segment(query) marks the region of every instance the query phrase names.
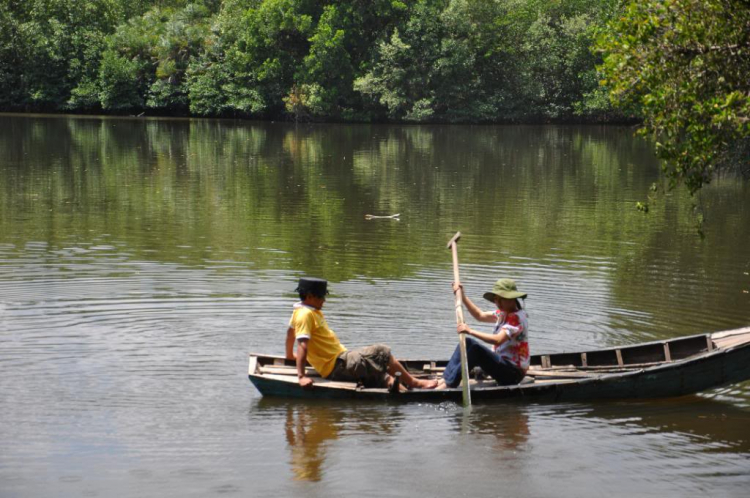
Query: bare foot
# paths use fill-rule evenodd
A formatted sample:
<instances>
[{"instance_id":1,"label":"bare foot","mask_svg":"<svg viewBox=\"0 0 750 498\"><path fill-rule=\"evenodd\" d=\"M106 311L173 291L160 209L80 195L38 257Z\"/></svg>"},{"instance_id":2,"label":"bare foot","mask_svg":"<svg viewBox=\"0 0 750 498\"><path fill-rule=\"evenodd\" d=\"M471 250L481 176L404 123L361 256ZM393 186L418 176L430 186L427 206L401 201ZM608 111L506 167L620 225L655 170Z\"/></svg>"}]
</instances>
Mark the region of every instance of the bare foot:
<instances>
[{"instance_id":1,"label":"bare foot","mask_svg":"<svg viewBox=\"0 0 750 498\"><path fill-rule=\"evenodd\" d=\"M440 379L435 389L438 390L443 390L448 388L447 384L446 383L443 379Z\"/></svg>"},{"instance_id":2,"label":"bare foot","mask_svg":"<svg viewBox=\"0 0 750 498\"><path fill-rule=\"evenodd\" d=\"M426 379L414 379L414 384L413 382L412 388L428 389L434 389L438 386L438 381L434 379L424 380Z\"/></svg>"}]
</instances>

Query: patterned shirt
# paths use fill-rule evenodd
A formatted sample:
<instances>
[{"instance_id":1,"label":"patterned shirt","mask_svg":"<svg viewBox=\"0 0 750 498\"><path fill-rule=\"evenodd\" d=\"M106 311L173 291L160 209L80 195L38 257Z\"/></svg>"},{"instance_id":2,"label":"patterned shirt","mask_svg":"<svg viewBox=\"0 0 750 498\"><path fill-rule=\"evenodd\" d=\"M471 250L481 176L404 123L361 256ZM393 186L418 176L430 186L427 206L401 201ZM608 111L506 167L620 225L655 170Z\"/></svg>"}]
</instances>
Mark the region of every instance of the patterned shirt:
<instances>
[{"instance_id":1,"label":"patterned shirt","mask_svg":"<svg viewBox=\"0 0 750 498\"><path fill-rule=\"evenodd\" d=\"M521 310L507 314L499 309L494 312L497 320L494 330L494 334L506 334L508 339L500 345L494 347L495 352L502 358L508 361L524 372L529 368L530 354L528 340L528 317L525 311Z\"/></svg>"}]
</instances>

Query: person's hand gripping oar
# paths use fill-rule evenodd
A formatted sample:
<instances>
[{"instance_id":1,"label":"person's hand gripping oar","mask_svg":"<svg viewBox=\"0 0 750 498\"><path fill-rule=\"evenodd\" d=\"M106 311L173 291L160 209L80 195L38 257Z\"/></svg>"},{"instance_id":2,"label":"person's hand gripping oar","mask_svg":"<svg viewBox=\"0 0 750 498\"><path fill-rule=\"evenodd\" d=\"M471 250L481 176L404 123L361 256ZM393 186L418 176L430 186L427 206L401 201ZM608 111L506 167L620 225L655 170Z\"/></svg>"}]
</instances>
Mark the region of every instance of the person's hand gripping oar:
<instances>
[{"instance_id":1,"label":"person's hand gripping oar","mask_svg":"<svg viewBox=\"0 0 750 498\"><path fill-rule=\"evenodd\" d=\"M463 305L462 307L463 297L463 291L460 282L457 251L457 243L461 236L461 232L457 232L452 239L448 242L447 246L452 252L454 279L454 285L456 286L455 297L455 309L457 325L464 325ZM461 333L459 336L459 342L461 362L463 403L464 408L471 408L471 399L469 387L469 378L468 363L467 359L465 334Z\"/></svg>"}]
</instances>

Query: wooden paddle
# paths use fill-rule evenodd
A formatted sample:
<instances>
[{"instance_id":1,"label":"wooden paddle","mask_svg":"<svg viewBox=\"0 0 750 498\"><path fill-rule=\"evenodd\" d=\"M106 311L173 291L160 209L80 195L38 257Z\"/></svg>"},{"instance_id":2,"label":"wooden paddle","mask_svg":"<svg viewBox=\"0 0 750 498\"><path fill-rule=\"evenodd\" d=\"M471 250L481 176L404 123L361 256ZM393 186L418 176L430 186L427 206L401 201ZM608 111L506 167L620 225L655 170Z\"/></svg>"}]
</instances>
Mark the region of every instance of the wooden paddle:
<instances>
[{"instance_id":1,"label":"wooden paddle","mask_svg":"<svg viewBox=\"0 0 750 498\"><path fill-rule=\"evenodd\" d=\"M464 324L464 319L462 303L463 292L460 286L457 249L457 243L461 236L461 232L457 232L452 239L448 242L447 246L452 252L454 278L454 282L459 285L458 289L455 294L456 298L455 310L457 325ZM465 408L470 408L471 404L471 399L469 387L469 375L466 348L465 334L459 334L459 344L461 361L463 404Z\"/></svg>"}]
</instances>

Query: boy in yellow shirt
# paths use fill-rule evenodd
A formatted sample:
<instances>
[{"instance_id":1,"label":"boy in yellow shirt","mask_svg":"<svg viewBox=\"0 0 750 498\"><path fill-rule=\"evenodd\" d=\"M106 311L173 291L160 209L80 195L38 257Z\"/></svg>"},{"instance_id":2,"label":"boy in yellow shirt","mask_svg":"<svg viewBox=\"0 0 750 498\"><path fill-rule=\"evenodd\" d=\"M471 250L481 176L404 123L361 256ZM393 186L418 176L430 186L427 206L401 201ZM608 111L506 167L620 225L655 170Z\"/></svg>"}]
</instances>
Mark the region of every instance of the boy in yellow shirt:
<instances>
[{"instance_id":1,"label":"boy in yellow shirt","mask_svg":"<svg viewBox=\"0 0 750 498\"><path fill-rule=\"evenodd\" d=\"M300 296L300 303L296 304L287 332L286 355L288 359L296 359L299 385L304 388L312 388L313 380L305 375L305 366L308 361L322 377L332 380L354 382L361 382L367 387L390 387L395 373L400 371L402 381L408 387L413 388L434 389L438 381L418 379L412 376L392 355L389 346L380 344L349 351L341 344L335 334L329 327L321 311L327 295L327 280L307 277L300 279L296 290ZM297 344L297 356L293 351L295 340Z\"/></svg>"}]
</instances>

